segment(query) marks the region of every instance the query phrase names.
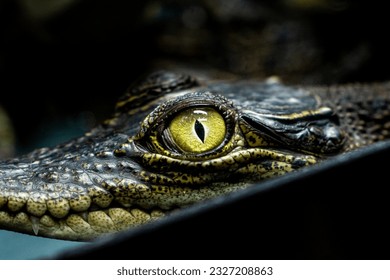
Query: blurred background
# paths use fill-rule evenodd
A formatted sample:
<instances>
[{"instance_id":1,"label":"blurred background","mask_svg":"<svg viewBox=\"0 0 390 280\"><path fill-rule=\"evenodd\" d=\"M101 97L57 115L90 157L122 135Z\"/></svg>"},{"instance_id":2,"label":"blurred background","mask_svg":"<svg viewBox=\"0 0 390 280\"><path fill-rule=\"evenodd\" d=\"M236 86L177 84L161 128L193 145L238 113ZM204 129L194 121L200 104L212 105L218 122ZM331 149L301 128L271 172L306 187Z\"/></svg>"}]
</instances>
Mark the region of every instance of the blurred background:
<instances>
[{"instance_id":1,"label":"blurred background","mask_svg":"<svg viewBox=\"0 0 390 280\"><path fill-rule=\"evenodd\" d=\"M116 100L136 78L156 68L178 67L195 68L203 72L213 69L223 73L262 79L277 74L285 83L302 84L321 84L382 81L388 79L390 74L387 33L389 23L384 1L312 0L289 0L267 1L243 0L166 0L131 1L121 0L110 1L98 0L0 0L0 104L6 111L14 129L17 152L25 152L36 146L53 129L60 128L65 137L80 133L111 114Z\"/></svg>"},{"instance_id":2,"label":"blurred background","mask_svg":"<svg viewBox=\"0 0 390 280\"><path fill-rule=\"evenodd\" d=\"M51 146L70 138L80 135L111 114L116 100L136 78L155 69L166 68L182 68L204 73L218 73L218 77L231 76L262 79L277 74L286 84L328 84L358 82L362 83L388 80L390 76L388 31L389 23L385 1L319 0L288 0L266 1L244 0L169 0L165 1L151 0L144 1L64 0L0 0L0 121L0 156L4 158L28 152L37 147Z\"/></svg>"}]
</instances>

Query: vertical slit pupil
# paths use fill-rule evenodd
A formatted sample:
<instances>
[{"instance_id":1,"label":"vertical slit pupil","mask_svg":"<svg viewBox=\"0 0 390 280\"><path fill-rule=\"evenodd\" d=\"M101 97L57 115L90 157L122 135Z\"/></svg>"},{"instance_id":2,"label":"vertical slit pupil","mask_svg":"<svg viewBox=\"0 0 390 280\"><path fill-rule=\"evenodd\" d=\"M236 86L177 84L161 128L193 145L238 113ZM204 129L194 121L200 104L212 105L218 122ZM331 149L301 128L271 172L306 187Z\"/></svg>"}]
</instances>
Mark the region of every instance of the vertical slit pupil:
<instances>
[{"instance_id":1,"label":"vertical slit pupil","mask_svg":"<svg viewBox=\"0 0 390 280\"><path fill-rule=\"evenodd\" d=\"M196 120L194 125L195 131L200 140L204 143L205 137L205 130L202 124L202 123L197 120Z\"/></svg>"}]
</instances>

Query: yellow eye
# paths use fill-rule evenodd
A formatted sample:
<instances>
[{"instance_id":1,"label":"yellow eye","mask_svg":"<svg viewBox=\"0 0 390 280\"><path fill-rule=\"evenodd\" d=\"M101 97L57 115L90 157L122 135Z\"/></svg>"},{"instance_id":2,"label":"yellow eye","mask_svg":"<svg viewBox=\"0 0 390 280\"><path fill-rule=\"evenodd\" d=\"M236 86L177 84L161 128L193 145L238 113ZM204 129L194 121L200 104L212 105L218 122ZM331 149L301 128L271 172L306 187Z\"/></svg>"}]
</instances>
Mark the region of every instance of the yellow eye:
<instances>
[{"instance_id":1,"label":"yellow eye","mask_svg":"<svg viewBox=\"0 0 390 280\"><path fill-rule=\"evenodd\" d=\"M211 108L203 107L205 108L191 108L183 111L173 118L169 126L169 129L172 139L180 149L186 152L197 153L207 152L219 146L224 141L226 133L226 125L224 120L220 113Z\"/></svg>"}]
</instances>

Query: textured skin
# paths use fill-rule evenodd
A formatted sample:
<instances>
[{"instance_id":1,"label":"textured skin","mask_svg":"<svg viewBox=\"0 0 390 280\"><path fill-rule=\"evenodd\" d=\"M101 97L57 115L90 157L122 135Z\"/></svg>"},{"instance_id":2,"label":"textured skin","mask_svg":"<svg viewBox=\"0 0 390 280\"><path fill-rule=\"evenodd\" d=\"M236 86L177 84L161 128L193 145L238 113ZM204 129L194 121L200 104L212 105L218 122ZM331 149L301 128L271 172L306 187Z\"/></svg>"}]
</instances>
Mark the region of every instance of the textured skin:
<instances>
[{"instance_id":1,"label":"textured skin","mask_svg":"<svg viewBox=\"0 0 390 280\"><path fill-rule=\"evenodd\" d=\"M157 72L131 87L118 102L113 117L79 138L50 149L43 148L21 157L0 163L0 227L7 229L54 238L76 240L89 240L104 234L111 233L152 221L176 209L244 188L255 182L296 170L302 167L314 164L333 155L386 139L388 135L389 97L389 84L307 88L284 86L276 82L239 81L235 82L199 81L182 73ZM226 126L226 134L223 141L213 149L198 153L180 150L174 142L175 135L168 129L170 121L187 108L201 109L205 107L212 108L222 115ZM211 131L213 127L205 127L203 131Z\"/></svg>"}]
</instances>

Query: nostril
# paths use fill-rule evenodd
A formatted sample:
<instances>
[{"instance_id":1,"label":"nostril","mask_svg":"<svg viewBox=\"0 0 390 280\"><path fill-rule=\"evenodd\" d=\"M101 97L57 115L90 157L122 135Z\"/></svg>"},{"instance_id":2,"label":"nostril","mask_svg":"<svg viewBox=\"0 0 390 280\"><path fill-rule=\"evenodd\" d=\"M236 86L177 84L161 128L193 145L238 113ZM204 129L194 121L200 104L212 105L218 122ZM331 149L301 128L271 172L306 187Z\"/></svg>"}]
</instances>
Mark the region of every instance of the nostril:
<instances>
[{"instance_id":1,"label":"nostril","mask_svg":"<svg viewBox=\"0 0 390 280\"><path fill-rule=\"evenodd\" d=\"M339 128L334 125L328 125L328 126L324 131L324 133L327 139L332 142L334 143L338 143L342 142L344 137L342 132L341 132Z\"/></svg>"},{"instance_id":2,"label":"nostril","mask_svg":"<svg viewBox=\"0 0 390 280\"><path fill-rule=\"evenodd\" d=\"M316 136L319 145L321 146L320 149L323 153L331 153L336 152L343 146L344 138L344 133L340 130L338 126L333 123L326 123L321 126L313 125L308 128L311 134Z\"/></svg>"},{"instance_id":3,"label":"nostril","mask_svg":"<svg viewBox=\"0 0 390 280\"><path fill-rule=\"evenodd\" d=\"M344 142L344 135L337 127L333 126L331 127L330 127L324 131L326 139L326 146L328 151L333 152L334 152L340 149L342 146Z\"/></svg>"}]
</instances>

